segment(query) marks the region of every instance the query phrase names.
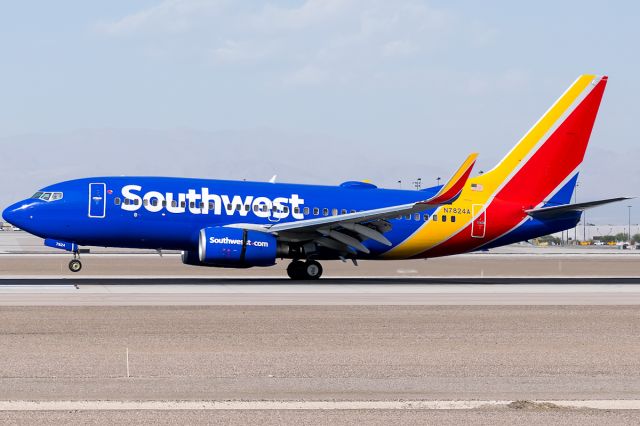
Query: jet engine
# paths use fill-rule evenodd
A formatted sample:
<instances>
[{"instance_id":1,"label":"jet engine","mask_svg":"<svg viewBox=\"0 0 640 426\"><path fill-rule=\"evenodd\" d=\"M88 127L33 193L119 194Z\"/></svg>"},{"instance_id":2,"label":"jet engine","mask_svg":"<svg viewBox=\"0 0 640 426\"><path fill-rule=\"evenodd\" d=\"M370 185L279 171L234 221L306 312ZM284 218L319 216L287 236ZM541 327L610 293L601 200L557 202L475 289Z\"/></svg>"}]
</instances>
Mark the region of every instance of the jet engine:
<instances>
[{"instance_id":1,"label":"jet engine","mask_svg":"<svg viewBox=\"0 0 640 426\"><path fill-rule=\"evenodd\" d=\"M277 240L273 235L263 232L236 228L210 227L200 230L198 249L197 253L193 251L185 251L182 255L182 260L184 264L203 266L230 267L236 268L240 267L269 266L275 264L277 252Z\"/></svg>"}]
</instances>

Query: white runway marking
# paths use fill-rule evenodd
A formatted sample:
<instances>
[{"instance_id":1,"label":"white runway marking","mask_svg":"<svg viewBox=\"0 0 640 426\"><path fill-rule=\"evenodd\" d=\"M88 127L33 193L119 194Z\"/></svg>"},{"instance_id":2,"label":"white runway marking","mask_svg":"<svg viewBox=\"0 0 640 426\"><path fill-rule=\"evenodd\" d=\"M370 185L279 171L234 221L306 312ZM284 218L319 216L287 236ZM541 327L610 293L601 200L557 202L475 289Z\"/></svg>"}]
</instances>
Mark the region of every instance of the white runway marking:
<instances>
[{"instance_id":1,"label":"white runway marking","mask_svg":"<svg viewBox=\"0 0 640 426\"><path fill-rule=\"evenodd\" d=\"M13 284L11 285L0 285L0 294L5 293L30 293L53 292L57 292L76 291L77 287L72 284L63 284L37 285L27 285Z\"/></svg>"},{"instance_id":2,"label":"white runway marking","mask_svg":"<svg viewBox=\"0 0 640 426\"><path fill-rule=\"evenodd\" d=\"M169 410L173 411L184 410L291 410L466 410L486 408L510 408L510 404L519 404L517 401L476 400L436 401L425 401L416 400L412 401L0 401L0 411L67 411L71 410L92 411L133 410ZM640 410L640 400L538 400L524 402L534 409L538 404L543 410L556 409L632 410Z\"/></svg>"}]
</instances>

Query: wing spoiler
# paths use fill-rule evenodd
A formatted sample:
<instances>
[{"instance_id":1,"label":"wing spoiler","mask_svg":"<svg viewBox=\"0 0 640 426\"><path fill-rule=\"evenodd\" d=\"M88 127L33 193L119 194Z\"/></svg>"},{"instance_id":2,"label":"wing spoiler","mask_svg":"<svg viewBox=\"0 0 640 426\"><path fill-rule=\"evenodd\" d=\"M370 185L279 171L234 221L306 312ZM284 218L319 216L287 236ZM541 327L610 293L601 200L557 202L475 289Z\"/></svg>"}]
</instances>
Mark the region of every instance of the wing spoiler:
<instances>
[{"instance_id":1,"label":"wing spoiler","mask_svg":"<svg viewBox=\"0 0 640 426\"><path fill-rule=\"evenodd\" d=\"M535 218L546 219L555 217L570 212L584 211L584 210L595 207L611 203L632 199L634 197L615 197L617 198L606 199L587 202L570 204L564 205L525 210L528 215Z\"/></svg>"}]
</instances>

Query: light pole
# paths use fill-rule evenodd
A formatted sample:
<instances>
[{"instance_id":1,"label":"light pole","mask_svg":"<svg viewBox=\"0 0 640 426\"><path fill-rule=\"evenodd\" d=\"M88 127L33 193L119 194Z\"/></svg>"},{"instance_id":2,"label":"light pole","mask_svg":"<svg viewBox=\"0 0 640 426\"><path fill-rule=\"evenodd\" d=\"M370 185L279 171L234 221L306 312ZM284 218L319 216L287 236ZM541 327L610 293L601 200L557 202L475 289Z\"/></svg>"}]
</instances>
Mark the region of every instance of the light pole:
<instances>
[{"instance_id":1,"label":"light pole","mask_svg":"<svg viewBox=\"0 0 640 426\"><path fill-rule=\"evenodd\" d=\"M576 183L574 190L574 204L578 203L577 202L577 194L579 183L577 180ZM576 224L576 226L574 229L574 244L577 244L577 225L579 224ZM583 216L583 221L584 219L584 210L582 214Z\"/></svg>"},{"instance_id":2,"label":"light pole","mask_svg":"<svg viewBox=\"0 0 640 426\"><path fill-rule=\"evenodd\" d=\"M628 239L630 245L631 243L631 205L628 205Z\"/></svg>"},{"instance_id":3,"label":"light pole","mask_svg":"<svg viewBox=\"0 0 640 426\"><path fill-rule=\"evenodd\" d=\"M416 181L413 182L414 187L415 185L416 190L420 190L421 188L422 183L421 182L421 178L417 178Z\"/></svg>"}]
</instances>

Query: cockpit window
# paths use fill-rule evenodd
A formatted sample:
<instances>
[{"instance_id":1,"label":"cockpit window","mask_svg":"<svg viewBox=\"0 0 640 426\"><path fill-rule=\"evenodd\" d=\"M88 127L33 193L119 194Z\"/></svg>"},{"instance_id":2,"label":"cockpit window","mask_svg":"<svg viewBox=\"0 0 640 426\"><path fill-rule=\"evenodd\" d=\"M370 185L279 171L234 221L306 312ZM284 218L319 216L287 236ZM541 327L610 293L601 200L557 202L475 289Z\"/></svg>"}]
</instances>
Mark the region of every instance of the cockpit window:
<instances>
[{"instance_id":1,"label":"cockpit window","mask_svg":"<svg viewBox=\"0 0 640 426\"><path fill-rule=\"evenodd\" d=\"M63 198L63 193L61 192L45 192L39 191L34 194L31 198L34 199L40 199L46 201L54 201L59 200Z\"/></svg>"}]
</instances>

